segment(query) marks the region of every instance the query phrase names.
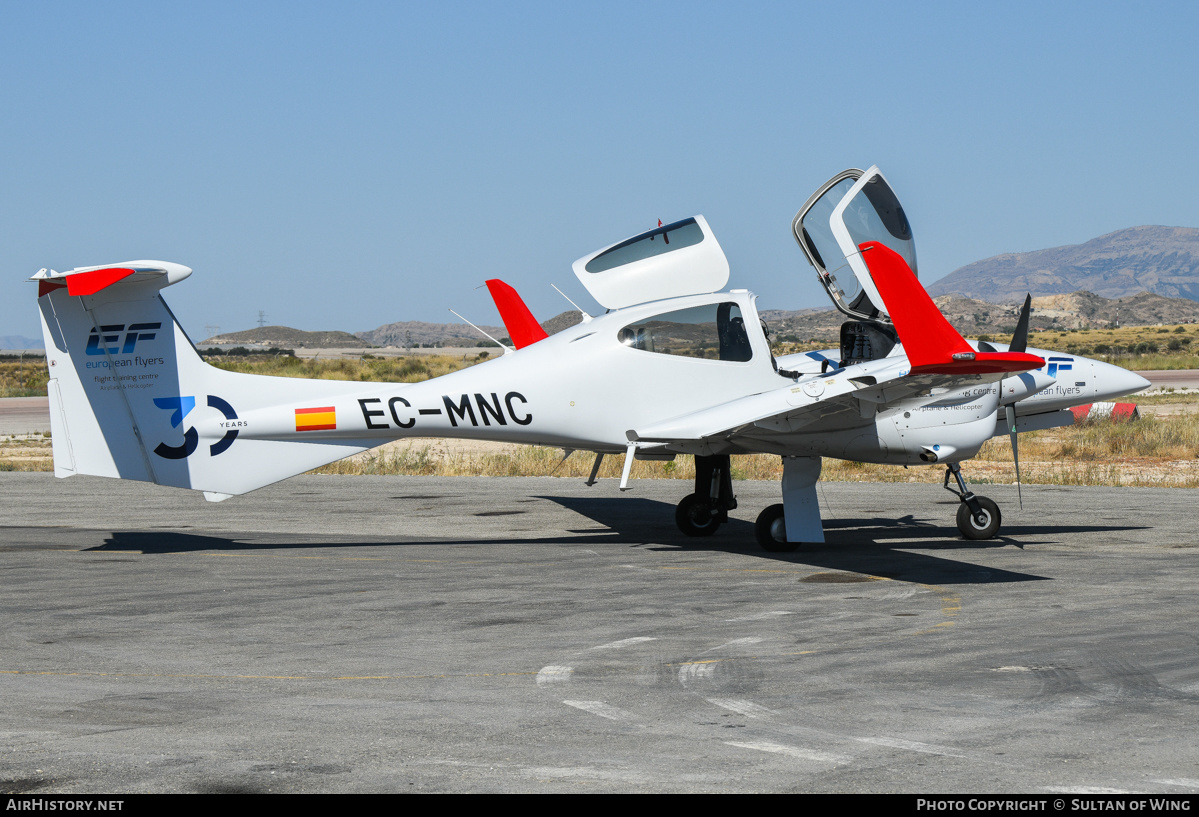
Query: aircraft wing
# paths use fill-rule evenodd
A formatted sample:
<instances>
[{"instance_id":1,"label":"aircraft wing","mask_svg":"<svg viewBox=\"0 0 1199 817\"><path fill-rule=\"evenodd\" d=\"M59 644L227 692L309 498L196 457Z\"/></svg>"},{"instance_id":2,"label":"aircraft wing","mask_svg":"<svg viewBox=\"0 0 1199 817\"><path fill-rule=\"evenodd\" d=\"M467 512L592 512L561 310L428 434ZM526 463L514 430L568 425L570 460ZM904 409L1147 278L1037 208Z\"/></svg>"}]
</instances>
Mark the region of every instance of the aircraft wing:
<instances>
[{"instance_id":1,"label":"aircraft wing","mask_svg":"<svg viewBox=\"0 0 1199 817\"><path fill-rule=\"evenodd\" d=\"M1044 359L1022 352L975 352L942 315L901 256L884 245L870 241L859 247L896 327L904 355L864 362L807 379L779 389L739 398L723 404L628 432L630 442L666 443L674 449L703 454L716 453L743 436L761 440L776 434L791 434L822 420L825 427L850 428L872 418L878 409L937 388L960 388L996 382L1010 375L1043 367Z\"/></svg>"},{"instance_id":2,"label":"aircraft wing","mask_svg":"<svg viewBox=\"0 0 1199 817\"><path fill-rule=\"evenodd\" d=\"M984 385L1002 379L1007 373L913 374L907 357L893 357L859 364L814 377L771 391L739 398L713 407L627 432L631 442L664 443L688 453L714 454L741 438L767 439L772 436L793 433L821 421L845 428L861 425L881 408L934 389Z\"/></svg>"}]
</instances>

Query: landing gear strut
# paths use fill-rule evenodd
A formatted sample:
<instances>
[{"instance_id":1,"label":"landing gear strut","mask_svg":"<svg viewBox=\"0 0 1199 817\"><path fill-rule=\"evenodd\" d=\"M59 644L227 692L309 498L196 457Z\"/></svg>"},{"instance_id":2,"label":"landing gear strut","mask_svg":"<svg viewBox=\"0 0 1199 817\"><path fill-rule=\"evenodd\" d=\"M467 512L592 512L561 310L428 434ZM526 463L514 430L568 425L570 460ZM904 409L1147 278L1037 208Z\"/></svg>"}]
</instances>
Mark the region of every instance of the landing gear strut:
<instances>
[{"instance_id":1,"label":"landing gear strut","mask_svg":"<svg viewBox=\"0 0 1199 817\"><path fill-rule=\"evenodd\" d=\"M682 499L677 506L675 516L676 524L681 532L688 536L699 537L712 535L728 518L728 511L738 507L733 491L730 469L731 459L729 455L697 456L695 458L695 492Z\"/></svg>"},{"instance_id":2,"label":"landing gear strut","mask_svg":"<svg viewBox=\"0 0 1199 817\"><path fill-rule=\"evenodd\" d=\"M968 489L962 477L960 463L952 462L948 464L944 480L944 488L957 495L961 501L957 514L957 524L960 531L965 538L973 540L982 540L994 538L998 531L1001 523L1001 515L998 505L992 500L986 497L976 495ZM955 478L958 488L954 488L949 485L951 475Z\"/></svg>"}]
</instances>

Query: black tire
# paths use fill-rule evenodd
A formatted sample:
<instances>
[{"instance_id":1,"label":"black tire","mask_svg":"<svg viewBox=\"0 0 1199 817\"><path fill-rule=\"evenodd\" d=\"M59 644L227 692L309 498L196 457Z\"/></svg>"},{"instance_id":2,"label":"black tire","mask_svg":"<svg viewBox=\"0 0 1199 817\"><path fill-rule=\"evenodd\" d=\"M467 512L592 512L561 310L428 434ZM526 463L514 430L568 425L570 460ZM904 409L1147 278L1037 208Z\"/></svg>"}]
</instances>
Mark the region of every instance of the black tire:
<instances>
[{"instance_id":1,"label":"black tire","mask_svg":"<svg viewBox=\"0 0 1199 817\"><path fill-rule=\"evenodd\" d=\"M763 510L759 515L755 524L755 536L759 544L768 552L792 552L800 548L800 542L786 542L784 511L784 504L774 504Z\"/></svg>"},{"instance_id":2,"label":"black tire","mask_svg":"<svg viewBox=\"0 0 1199 817\"><path fill-rule=\"evenodd\" d=\"M676 525L683 534L693 537L700 537L711 536L720 526L722 521L722 514L718 511L713 510L705 501L698 498L694 493L683 498L677 505L675 516Z\"/></svg>"},{"instance_id":3,"label":"black tire","mask_svg":"<svg viewBox=\"0 0 1199 817\"><path fill-rule=\"evenodd\" d=\"M957 526L964 537L971 540L984 540L994 538L999 530L1001 523L1001 515L998 505L992 500L986 497L979 496L975 498L980 505L984 518L981 525L979 520L975 519L968 505L964 502L959 505L957 516Z\"/></svg>"}]
</instances>

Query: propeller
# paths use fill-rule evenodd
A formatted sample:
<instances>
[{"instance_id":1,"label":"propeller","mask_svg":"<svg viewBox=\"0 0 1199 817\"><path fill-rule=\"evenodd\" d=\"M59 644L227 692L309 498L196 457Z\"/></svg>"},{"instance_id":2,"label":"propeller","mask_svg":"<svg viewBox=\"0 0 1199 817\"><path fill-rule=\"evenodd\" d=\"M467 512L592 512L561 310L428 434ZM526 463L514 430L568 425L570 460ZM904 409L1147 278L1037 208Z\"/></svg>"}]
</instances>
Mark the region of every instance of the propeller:
<instances>
[{"instance_id":1,"label":"propeller","mask_svg":"<svg viewBox=\"0 0 1199 817\"><path fill-rule=\"evenodd\" d=\"M1018 451L1018 438L1016 426L1016 417L1014 404L1009 404L1004 407L1006 420L1009 430L1015 468L1019 505L1022 511L1022 495Z\"/></svg>"},{"instance_id":2,"label":"propeller","mask_svg":"<svg viewBox=\"0 0 1199 817\"><path fill-rule=\"evenodd\" d=\"M1011 344L1009 346L1009 351L1022 353L1027 351L1027 345L1029 326L1029 320L1031 308L1031 293L1028 293L1024 304L1021 311Z\"/></svg>"},{"instance_id":3,"label":"propeller","mask_svg":"<svg viewBox=\"0 0 1199 817\"><path fill-rule=\"evenodd\" d=\"M1012 340L1009 346L1009 351L1016 352L1026 352L1031 308L1031 293L1029 293L1022 308ZM1011 403L1004 406L1006 422L1009 430L1015 468L1019 505L1022 511L1022 495L1018 451L1018 436L1017 432L1015 404Z\"/></svg>"}]
</instances>

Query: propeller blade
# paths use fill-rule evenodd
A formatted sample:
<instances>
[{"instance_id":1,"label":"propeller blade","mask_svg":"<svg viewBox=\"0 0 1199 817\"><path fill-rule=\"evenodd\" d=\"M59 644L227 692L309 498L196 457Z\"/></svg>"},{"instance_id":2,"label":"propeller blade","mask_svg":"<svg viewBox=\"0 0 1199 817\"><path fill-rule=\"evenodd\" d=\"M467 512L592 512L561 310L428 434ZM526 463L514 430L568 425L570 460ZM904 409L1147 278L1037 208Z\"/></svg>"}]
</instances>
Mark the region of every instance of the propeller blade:
<instances>
[{"instance_id":1,"label":"propeller blade","mask_svg":"<svg viewBox=\"0 0 1199 817\"><path fill-rule=\"evenodd\" d=\"M1011 343L1009 347L1009 351L1016 352L1026 352L1027 347L1029 324L1029 320L1031 308L1031 293L1029 293L1023 306Z\"/></svg>"},{"instance_id":2,"label":"propeller blade","mask_svg":"<svg viewBox=\"0 0 1199 817\"><path fill-rule=\"evenodd\" d=\"M1022 511L1022 495L1018 453L1018 437L1016 425L1015 407L1013 403L1004 407L1006 420L1008 426L1012 448L1015 467L1019 504Z\"/></svg>"}]
</instances>

